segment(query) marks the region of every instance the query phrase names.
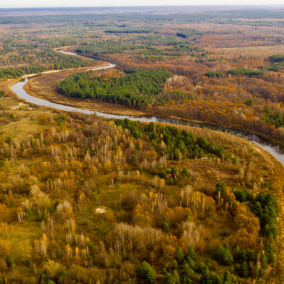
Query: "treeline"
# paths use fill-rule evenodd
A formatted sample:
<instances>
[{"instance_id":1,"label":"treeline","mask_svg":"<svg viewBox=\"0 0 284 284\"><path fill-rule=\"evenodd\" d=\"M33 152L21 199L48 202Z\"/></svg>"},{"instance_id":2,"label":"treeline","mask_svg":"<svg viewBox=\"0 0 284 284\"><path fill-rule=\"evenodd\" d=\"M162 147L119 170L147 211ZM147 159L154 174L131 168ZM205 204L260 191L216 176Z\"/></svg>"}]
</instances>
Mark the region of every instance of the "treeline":
<instances>
[{"instance_id":1,"label":"treeline","mask_svg":"<svg viewBox=\"0 0 284 284\"><path fill-rule=\"evenodd\" d=\"M58 91L72 97L87 99L101 99L99 100L115 103L119 103L128 106L135 106L140 107L142 103L146 105L151 101L153 96L160 94L164 89L160 85L173 75L169 72L160 70L151 70L125 69L126 76L120 78L116 77L112 78L108 78L104 76L91 78L92 71L72 75L57 84Z\"/></svg>"},{"instance_id":2,"label":"treeline","mask_svg":"<svg viewBox=\"0 0 284 284\"><path fill-rule=\"evenodd\" d=\"M43 72L49 70L59 70L72 68L76 68L90 66L91 62L88 60L84 60L78 57L74 56L68 56L59 54L51 53L47 54L46 61L47 62L49 62L48 67L44 66L43 67L40 63L36 64L32 64L28 66L24 66L17 68L8 68L0 69L0 79L6 80L7 79L11 79L20 77L26 74L31 74Z\"/></svg>"},{"instance_id":3,"label":"treeline","mask_svg":"<svg viewBox=\"0 0 284 284\"><path fill-rule=\"evenodd\" d=\"M283 69L284 67L284 62L277 62L272 64L270 65L272 66L267 67L267 70L276 72L280 69L284 70Z\"/></svg>"},{"instance_id":4,"label":"treeline","mask_svg":"<svg viewBox=\"0 0 284 284\"><path fill-rule=\"evenodd\" d=\"M145 61L148 60L163 60L171 58L172 59L177 58L184 55L184 53L188 53L192 56L199 57L201 58L206 56L207 53L202 50L201 48L194 46L189 43L183 43L177 42L171 44L173 45L169 47L164 49L159 49L155 47L150 46L146 46L146 49L137 52L134 56L129 56L132 61L134 57L137 60ZM201 52L203 53L198 54L196 53Z\"/></svg>"},{"instance_id":5,"label":"treeline","mask_svg":"<svg viewBox=\"0 0 284 284\"><path fill-rule=\"evenodd\" d=\"M205 33L197 31L198 30L190 29L181 29L177 32L176 36L184 38L187 38L198 35L199 36L201 36L205 34Z\"/></svg>"},{"instance_id":6,"label":"treeline","mask_svg":"<svg viewBox=\"0 0 284 284\"><path fill-rule=\"evenodd\" d=\"M10 68L0 69L0 78L4 80L9 79L17 78L22 76L26 74L40 73L41 72L48 70L46 67L40 66L30 66L28 67L14 68Z\"/></svg>"},{"instance_id":7,"label":"treeline","mask_svg":"<svg viewBox=\"0 0 284 284\"><path fill-rule=\"evenodd\" d=\"M76 68L90 66L95 61L91 62L90 60L85 60L79 57L61 54L56 53L51 55L52 61L51 69L55 69L56 70L61 69Z\"/></svg>"},{"instance_id":8,"label":"treeline","mask_svg":"<svg viewBox=\"0 0 284 284\"><path fill-rule=\"evenodd\" d=\"M227 73L233 75L235 75L239 77L243 77L248 76L248 77L255 76L261 76L265 75L265 70L254 70L246 68L236 68L238 69L233 69L228 71ZM205 77L206 76L210 78L214 77L217 78L222 78L224 77L224 73L220 71L209 71L205 73Z\"/></svg>"},{"instance_id":9,"label":"treeline","mask_svg":"<svg viewBox=\"0 0 284 284\"><path fill-rule=\"evenodd\" d=\"M196 53L202 52L202 57L209 53L201 48L190 43L173 40L169 38L164 42L168 47L164 49L159 49L153 46L153 42L146 41L146 44L121 44L114 42L109 41L105 43L99 43L94 45L82 46L76 49L76 53L86 53L92 56L96 57L107 54L111 54L122 53L128 50L132 51L142 49L139 53L150 56L150 55L161 55L179 57L177 56L182 56L182 52L193 52L192 57ZM153 40L157 41L160 38L154 38ZM157 42L154 44L162 44ZM142 38L140 41L144 41Z\"/></svg>"},{"instance_id":10,"label":"treeline","mask_svg":"<svg viewBox=\"0 0 284 284\"><path fill-rule=\"evenodd\" d=\"M20 68L8 68L4 69L0 69L0 78L3 79L10 79L20 77L24 75L25 74L23 70Z\"/></svg>"},{"instance_id":11,"label":"treeline","mask_svg":"<svg viewBox=\"0 0 284 284\"><path fill-rule=\"evenodd\" d=\"M36 42L38 42L38 45L33 45L28 48L24 45L18 45L11 43L6 43L0 51L0 56L2 55L1 62L2 60L2 68L6 66L14 66L18 65L23 66L29 66L38 65L43 66L49 68L53 65L63 66L61 68L78 67L89 65L90 61L81 59L83 58L73 56L69 56L51 51L48 47L42 48L38 47L42 45L47 45L51 46L54 44L48 40L35 39ZM72 44L72 42L69 43Z\"/></svg>"},{"instance_id":12,"label":"treeline","mask_svg":"<svg viewBox=\"0 0 284 284\"><path fill-rule=\"evenodd\" d=\"M147 48L147 47L143 45L125 44L118 45L110 44L99 44L95 45L83 46L76 49L76 52L79 53L85 53L90 54L93 56L99 56L105 54L109 54L122 53L127 50L133 50Z\"/></svg>"},{"instance_id":13,"label":"treeline","mask_svg":"<svg viewBox=\"0 0 284 284\"><path fill-rule=\"evenodd\" d=\"M173 48L167 49L169 48L164 49L167 50L179 51L192 52L192 51L199 52L203 52L201 53L205 54L209 53L207 52L201 48L197 46L195 46L190 43L173 42L172 44Z\"/></svg>"},{"instance_id":14,"label":"treeline","mask_svg":"<svg viewBox=\"0 0 284 284\"><path fill-rule=\"evenodd\" d=\"M139 51L138 54L142 54L148 56L154 55L169 56L179 56L183 55L179 52L180 53L172 52L173 51L178 51L175 49L171 49L167 48L166 50L159 49L154 47L147 47L147 49L145 50Z\"/></svg>"},{"instance_id":15,"label":"treeline","mask_svg":"<svg viewBox=\"0 0 284 284\"><path fill-rule=\"evenodd\" d=\"M239 77L240 77L249 76L247 77L256 76L261 76L265 75L265 70L254 70L246 68L236 68L238 69L233 69L228 71L228 74L235 75Z\"/></svg>"},{"instance_id":16,"label":"treeline","mask_svg":"<svg viewBox=\"0 0 284 284\"><path fill-rule=\"evenodd\" d=\"M128 119L123 120L115 120L116 125L129 129L132 135L136 138L142 137L142 133L147 135L147 136L151 141L152 145L156 147L158 151L162 148L165 155L166 153L170 160L171 159L179 160L183 158L201 158L207 155L214 154L222 158L225 154L224 147L220 146L213 142L209 143L204 137L196 137L192 134L184 130L181 131L177 128L173 126L169 126L163 127L159 125L156 125L152 122L147 125L140 125L140 123L131 121Z\"/></svg>"},{"instance_id":17,"label":"treeline","mask_svg":"<svg viewBox=\"0 0 284 284\"><path fill-rule=\"evenodd\" d=\"M278 62L284 62L284 55L274 55L269 57L269 61L273 63L276 62L280 63Z\"/></svg>"},{"instance_id":18,"label":"treeline","mask_svg":"<svg viewBox=\"0 0 284 284\"><path fill-rule=\"evenodd\" d=\"M265 109L265 115L261 118L264 120L268 123L274 125L277 129L278 127L282 127L284 126L283 117L283 113L278 110L279 111L272 112L270 108L269 107Z\"/></svg>"},{"instance_id":19,"label":"treeline","mask_svg":"<svg viewBox=\"0 0 284 284\"><path fill-rule=\"evenodd\" d=\"M150 33L154 31L154 30L158 28L154 26L147 26L143 27L128 27L118 28L120 27L110 29L106 29L105 32L108 33L113 33L117 34L122 33Z\"/></svg>"},{"instance_id":20,"label":"treeline","mask_svg":"<svg viewBox=\"0 0 284 284\"><path fill-rule=\"evenodd\" d=\"M205 76L209 77L210 78L214 77L218 78L222 78L224 77L224 73L223 72L213 71L210 71L206 72Z\"/></svg>"}]
</instances>

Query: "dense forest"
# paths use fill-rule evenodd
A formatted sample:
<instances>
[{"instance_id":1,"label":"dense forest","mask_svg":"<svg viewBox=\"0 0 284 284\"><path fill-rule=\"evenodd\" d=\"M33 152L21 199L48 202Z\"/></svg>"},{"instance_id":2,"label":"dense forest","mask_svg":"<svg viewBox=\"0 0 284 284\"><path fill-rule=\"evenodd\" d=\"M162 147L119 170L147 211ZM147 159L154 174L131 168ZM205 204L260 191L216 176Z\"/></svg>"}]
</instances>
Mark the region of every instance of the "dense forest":
<instances>
[{"instance_id":1,"label":"dense forest","mask_svg":"<svg viewBox=\"0 0 284 284\"><path fill-rule=\"evenodd\" d=\"M34 117L45 128L30 139L16 140L9 137L1 144L1 183L9 191L1 196L1 216L11 223L2 223L2 232L7 231L15 222L22 232L23 244L20 251L9 243L17 236L2 239L0 243L1 270L5 276L22 264L32 277L23 277L21 283L75 283L93 281L120 283L134 282L157 283L244 283L247 279L262 278L276 261L273 244L278 235L277 224L278 204L273 193L274 183L268 175L264 182L257 184L258 177L254 178L253 173L259 176L258 165L264 163L262 156L242 150L244 144L215 133L206 133L200 129L175 127L121 120L109 121L76 113L69 114L59 113L51 115L44 114ZM231 187L220 181L212 189L200 175L208 161L214 161L215 167L228 173L228 166L241 178L250 189L239 187L240 183L227 178L225 182L236 183ZM242 175L247 157L255 157L255 169L248 169L250 177ZM26 231L34 227L38 228L33 244L26 242ZM219 232L212 239L205 236L206 230ZM11 281L18 281L20 273L10 277ZM14 174L15 170L20 172L19 177ZM41 156L42 160L34 159ZM197 166L192 170L193 164Z\"/></svg>"},{"instance_id":2,"label":"dense forest","mask_svg":"<svg viewBox=\"0 0 284 284\"><path fill-rule=\"evenodd\" d=\"M235 75L240 77L247 76L249 77L254 76L261 76L265 75L265 71L263 70L253 70L245 68L236 68L238 69L229 70L228 73L232 75Z\"/></svg>"},{"instance_id":3,"label":"dense forest","mask_svg":"<svg viewBox=\"0 0 284 284\"><path fill-rule=\"evenodd\" d=\"M137 105L138 109L142 104L146 105L151 101L153 96L160 94L164 89L160 85L173 75L169 71L153 70L125 69L124 71L126 75L121 77L108 78L103 76L99 77L91 78L92 71L80 73L81 74L72 75L63 81L58 83L58 90L63 93L69 96L85 99L97 99L110 102L123 104L127 106Z\"/></svg>"}]
</instances>

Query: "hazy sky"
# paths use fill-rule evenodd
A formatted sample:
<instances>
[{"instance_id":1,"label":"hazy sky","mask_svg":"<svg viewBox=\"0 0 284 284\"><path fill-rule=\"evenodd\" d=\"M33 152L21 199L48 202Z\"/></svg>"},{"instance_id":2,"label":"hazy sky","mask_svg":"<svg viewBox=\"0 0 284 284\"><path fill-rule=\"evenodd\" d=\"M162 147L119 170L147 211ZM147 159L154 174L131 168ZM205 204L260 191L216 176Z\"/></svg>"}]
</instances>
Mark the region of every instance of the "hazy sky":
<instances>
[{"instance_id":1,"label":"hazy sky","mask_svg":"<svg viewBox=\"0 0 284 284\"><path fill-rule=\"evenodd\" d=\"M113 6L141 6L164 5L284 5L284 0L200 0L196 1L190 0L145 0L141 1L121 0L105 0L103 1L93 0L36 0L0 0L0 8L11 8L34 7L79 7Z\"/></svg>"}]
</instances>

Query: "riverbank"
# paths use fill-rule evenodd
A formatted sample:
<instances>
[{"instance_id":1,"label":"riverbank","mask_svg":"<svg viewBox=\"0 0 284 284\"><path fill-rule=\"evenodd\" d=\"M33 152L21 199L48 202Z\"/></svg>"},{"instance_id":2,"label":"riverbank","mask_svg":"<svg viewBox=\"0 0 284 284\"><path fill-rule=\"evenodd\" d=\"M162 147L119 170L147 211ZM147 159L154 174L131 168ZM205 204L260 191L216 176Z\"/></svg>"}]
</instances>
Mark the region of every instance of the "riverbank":
<instances>
[{"instance_id":1,"label":"riverbank","mask_svg":"<svg viewBox=\"0 0 284 284\"><path fill-rule=\"evenodd\" d=\"M109 103L92 100L86 100L73 98L69 98L57 92L56 86L58 81L59 81L76 72L63 71L59 74L48 76L40 76L29 80L24 87L28 94L32 95L32 96L47 100L55 103L62 104L78 108L90 110L103 112L107 114L111 114L127 116L158 116L154 111L143 110L143 111L117 104L116 105ZM270 141L273 143L278 144L284 147L284 141L280 140L276 140L263 133L258 132L254 131L249 131L245 128L241 128L240 126L219 124L209 121L190 120L185 118L181 118L176 116L167 116L158 114L159 117L167 119L171 119L189 122L190 123L198 123L204 126L208 123L208 126L216 126L217 130L223 131L221 128L228 128L233 130L242 131L256 135L261 136L261 137Z\"/></svg>"},{"instance_id":2,"label":"riverbank","mask_svg":"<svg viewBox=\"0 0 284 284\"><path fill-rule=\"evenodd\" d=\"M284 165L284 150L279 147L284 145L284 142L273 139L263 133L254 132L237 126L227 125L224 126L210 122L193 122L184 118L172 116L167 117L148 110L140 111L120 105L115 105L107 103L88 100L75 99L71 99L57 92L57 82L67 77L71 74L76 73L79 69L73 69L71 70L66 70L59 73L50 72L44 75L35 77L31 79L23 85L23 88L26 92L25 99L32 100L32 103L37 103L40 105L50 105L51 107L58 108L63 110L72 111L78 110L87 113L93 113L94 111L101 116L113 118L127 118L144 121L163 122L173 124L177 124L209 128L224 132L229 132L236 136L240 136L257 144L263 146L263 144L271 144L266 149ZM116 66L109 63L109 66L105 66L105 62L101 62L103 66L97 66L91 69L97 72L104 72L104 70ZM70 50L60 51L64 54L70 54ZM37 102L33 102L34 98L38 98ZM71 56L77 56L74 52ZM44 90L44 85L48 89ZM264 139L262 142L260 138ZM50 81L47 80L51 77Z\"/></svg>"},{"instance_id":3,"label":"riverbank","mask_svg":"<svg viewBox=\"0 0 284 284\"><path fill-rule=\"evenodd\" d=\"M196 127L216 130L238 136L255 143L263 148L273 155L277 159L284 165L284 151L280 147L280 145L273 143L266 139L263 139L261 136L249 133L228 128L224 128L210 124L197 123L189 122L183 120L179 120L170 118L165 118L157 116L135 116L123 115L109 114L102 112L97 111L95 115L114 119L123 119L128 118L132 120L136 120L150 122L154 122L171 124L189 126L194 126ZM19 81L11 87L14 92L17 93L18 97L34 104L42 106L49 107L65 111L75 112L74 111L83 113L88 114L92 114L95 112L88 109L85 109L73 107L63 104L57 104L49 101L34 97L28 94L23 88L27 81L26 78L24 82Z\"/></svg>"},{"instance_id":4,"label":"riverbank","mask_svg":"<svg viewBox=\"0 0 284 284\"><path fill-rule=\"evenodd\" d=\"M65 70L58 73L44 74L43 76L39 76L32 78L25 84L24 88L26 92L32 96L52 102L78 108L83 109L102 112L110 114L132 116L139 116L146 115L146 113L142 111L133 109L122 105L116 105L109 103L90 100L84 100L73 98L71 99L57 92L57 85L58 81L62 80L70 75L78 72L78 70ZM106 71L102 70L98 70L98 75ZM98 68L102 66L95 66L92 68ZM102 65L106 66L105 64Z\"/></svg>"}]
</instances>

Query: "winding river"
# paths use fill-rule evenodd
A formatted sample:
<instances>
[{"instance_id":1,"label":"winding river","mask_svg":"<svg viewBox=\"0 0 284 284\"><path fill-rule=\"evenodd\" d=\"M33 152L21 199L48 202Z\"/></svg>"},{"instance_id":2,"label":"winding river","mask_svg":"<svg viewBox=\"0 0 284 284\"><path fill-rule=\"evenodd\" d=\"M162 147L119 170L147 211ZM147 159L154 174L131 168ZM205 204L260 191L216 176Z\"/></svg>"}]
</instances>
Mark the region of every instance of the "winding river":
<instances>
[{"instance_id":1,"label":"winding river","mask_svg":"<svg viewBox=\"0 0 284 284\"><path fill-rule=\"evenodd\" d=\"M25 79L18 82L11 87L12 91L13 91L17 94L19 98L23 99L27 102L42 106L50 107L61 110L66 111L75 111L87 114L92 114L96 113L96 115L107 118L118 119L118 118L123 119L128 118L132 120L150 122L160 122L168 124L172 124L190 126L210 129L225 132L230 134L236 136L243 138L252 142L258 145L267 151L272 155L279 161L284 165L284 148L279 145L257 135L251 133L210 124L204 123L190 122L177 119L169 118L164 118L156 116L134 117L129 116L108 114L101 112L96 112L55 103L49 101L34 97L28 94L23 88L29 78L25 78ZM104 69L111 68L115 66L114 64L109 64L109 66L101 67L88 70L99 70ZM64 54L77 56L76 54L70 52L56 51Z\"/></svg>"}]
</instances>

